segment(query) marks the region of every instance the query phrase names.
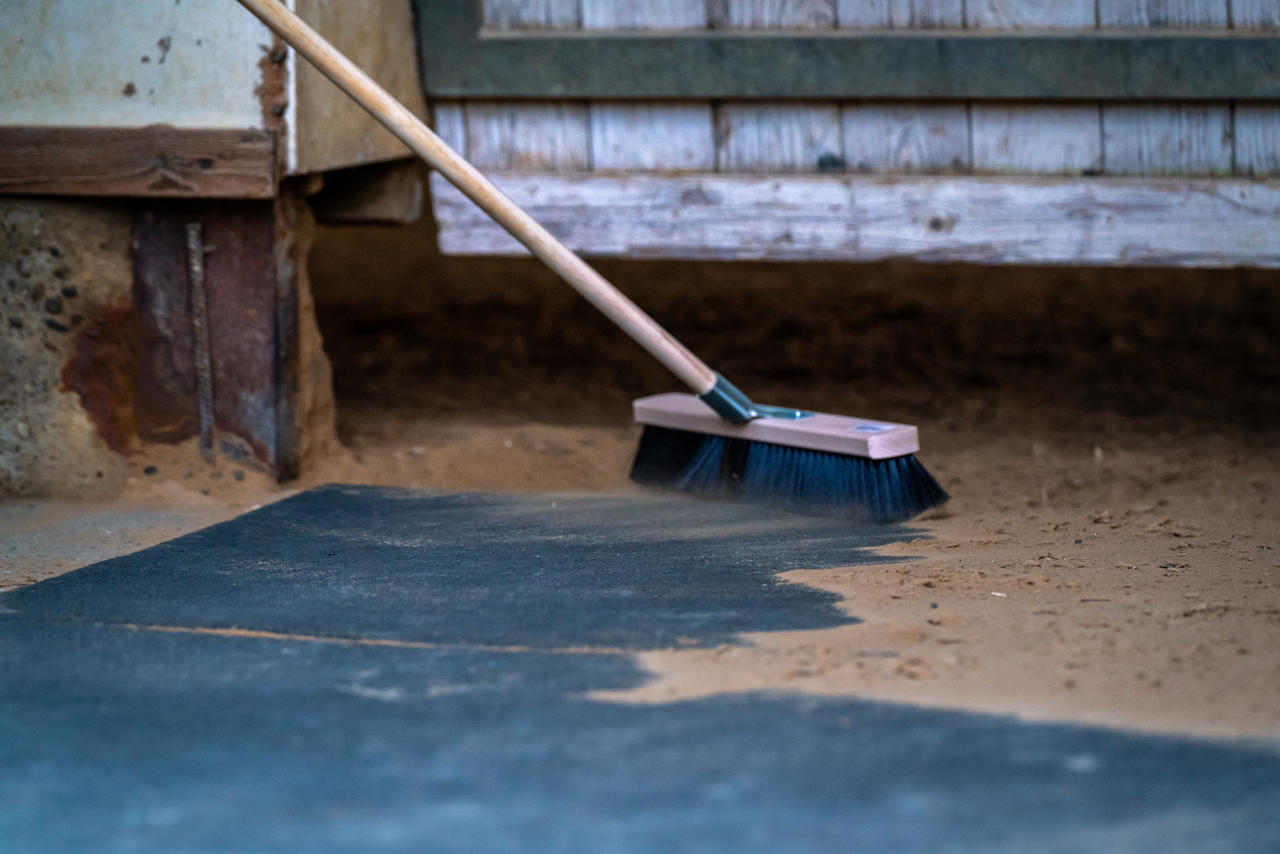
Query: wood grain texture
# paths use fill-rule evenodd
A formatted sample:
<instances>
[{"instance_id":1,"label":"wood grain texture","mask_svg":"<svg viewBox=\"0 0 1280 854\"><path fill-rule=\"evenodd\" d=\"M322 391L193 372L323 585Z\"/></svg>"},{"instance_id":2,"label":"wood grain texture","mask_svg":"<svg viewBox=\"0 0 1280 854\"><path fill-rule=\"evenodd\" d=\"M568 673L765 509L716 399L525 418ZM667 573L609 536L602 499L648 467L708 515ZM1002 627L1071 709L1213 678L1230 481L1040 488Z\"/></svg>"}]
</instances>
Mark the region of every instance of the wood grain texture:
<instances>
[{"instance_id":1,"label":"wood grain texture","mask_svg":"<svg viewBox=\"0 0 1280 854\"><path fill-rule=\"evenodd\" d=\"M706 5L700 0L581 0L582 25L586 29L674 29L703 28L707 26Z\"/></svg>"},{"instance_id":2,"label":"wood grain texture","mask_svg":"<svg viewBox=\"0 0 1280 854\"><path fill-rule=\"evenodd\" d=\"M444 142L459 153L465 154L467 150L465 106L463 102L443 102L437 101L432 104L433 122L433 129Z\"/></svg>"},{"instance_id":3,"label":"wood grain texture","mask_svg":"<svg viewBox=\"0 0 1280 854\"><path fill-rule=\"evenodd\" d=\"M496 183L536 217L568 245L594 255L624 257L675 257L721 259L857 257L856 225L842 216L853 210L852 184L843 179L706 175L681 177L627 176L532 176L496 175ZM524 250L461 195L433 177L432 192L443 252L522 255ZM583 210L592 210L593 216L581 216Z\"/></svg>"},{"instance_id":4,"label":"wood grain texture","mask_svg":"<svg viewBox=\"0 0 1280 854\"><path fill-rule=\"evenodd\" d=\"M483 0L483 22L486 27L502 30L574 29L580 25L580 9L578 0Z\"/></svg>"},{"instance_id":5,"label":"wood grain texture","mask_svg":"<svg viewBox=\"0 0 1280 854\"><path fill-rule=\"evenodd\" d=\"M1231 0L1231 7L1232 25L1238 29L1273 29L1280 28L1280 4L1274 0Z\"/></svg>"},{"instance_id":6,"label":"wood grain texture","mask_svg":"<svg viewBox=\"0 0 1280 854\"><path fill-rule=\"evenodd\" d=\"M600 170L666 171L713 170L715 165L713 118L710 104L660 102L624 103L592 103L590 110L590 137L593 169ZM707 23L705 4L701 2L629 1L583 0L584 27L603 29L670 29L703 28Z\"/></svg>"},{"instance_id":7,"label":"wood grain texture","mask_svg":"<svg viewBox=\"0 0 1280 854\"><path fill-rule=\"evenodd\" d=\"M926 29L959 28L964 26L964 0L837 0L837 23L840 28L922 28Z\"/></svg>"},{"instance_id":8,"label":"wood grain texture","mask_svg":"<svg viewBox=\"0 0 1280 854\"><path fill-rule=\"evenodd\" d=\"M842 109L844 157L850 169L860 172L893 173L937 173L962 172L969 169L969 135L967 106L960 104L909 104L868 104L846 105Z\"/></svg>"},{"instance_id":9,"label":"wood grain texture","mask_svg":"<svg viewBox=\"0 0 1280 854\"><path fill-rule=\"evenodd\" d=\"M276 192L275 136L260 130L206 130L176 129L165 125L136 128L66 128L0 127L0 193L111 196L225 198L272 198Z\"/></svg>"},{"instance_id":10,"label":"wood grain texture","mask_svg":"<svg viewBox=\"0 0 1280 854\"><path fill-rule=\"evenodd\" d=\"M1131 27L1146 28L1226 28L1228 24L1228 0L1098 0L1099 26L1106 28Z\"/></svg>"},{"instance_id":11,"label":"wood grain texture","mask_svg":"<svg viewBox=\"0 0 1280 854\"><path fill-rule=\"evenodd\" d=\"M533 171L575 171L588 169L590 164L586 106L579 104L505 104L471 103L465 109L466 157L480 169L502 169Z\"/></svg>"},{"instance_id":12,"label":"wood grain texture","mask_svg":"<svg viewBox=\"0 0 1280 854\"><path fill-rule=\"evenodd\" d=\"M840 109L834 104L812 105L803 104L765 105L723 104L717 112L716 121L717 162L720 170L730 172L811 172L842 169L844 165Z\"/></svg>"},{"instance_id":13,"label":"wood grain texture","mask_svg":"<svg viewBox=\"0 0 1280 854\"><path fill-rule=\"evenodd\" d=\"M981 172L1049 174L1078 174L1099 172L1102 165L1101 132L1098 106L1091 105L1010 105L973 103L971 107L971 121L973 169Z\"/></svg>"},{"instance_id":14,"label":"wood grain texture","mask_svg":"<svg viewBox=\"0 0 1280 854\"><path fill-rule=\"evenodd\" d=\"M833 28L836 24L836 0L724 0L713 7L711 25L719 27L754 29L799 28Z\"/></svg>"},{"instance_id":15,"label":"wood grain texture","mask_svg":"<svg viewBox=\"0 0 1280 854\"><path fill-rule=\"evenodd\" d=\"M404 0L368 0L359 4L339 0L296 0L297 13L419 117L427 115L419 77L412 11ZM300 60L294 64L296 76L296 108L290 109L295 125L292 150L297 159L290 164L290 172L310 173L405 157L410 153L401 142L308 62Z\"/></svg>"},{"instance_id":16,"label":"wood grain texture","mask_svg":"<svg viewBox=\"0 0 1280 854\"><path fill-rule=\"evenodd\" d=\"M1232 137L1230 108L1227 104L1126 105L1102 105L1105 160L1104 169L1108 174L1125 175L1229 175L1232 171Z\"/></svg>"},{"instance_id":17,"label":"wood grain texture","mask_svg":"<svg viewBox=\"0 0 1280 854\"><path fill-rule=\"evenodd\" d=\"M836 102L825 103L755 104L722 104L716 109L715 124L718 170L728 172L774 172L785 173L842 170L844 166L840 109ZM834 24L834 4L801 2L751 2L747 0L728 0L710 5L711 25L717 27L748 26L737 22L750 20L752 29L794 29L814 26L815 14Z\"/></svg>"},{"instance_id":18,"label":"wood grain texture","mask_svg":"<svg viewBox=\"0 0 1280 854\"><path fill-rule=\"evenodd\" d=\"M573 248L601 256L683 258L871 261L892 258L983 263L1280 267L1280 231L1273 226L1280 209L1280 185L1241 180L919 178L783 176L683 176L497 175L498 185ZM521 254L523 250L458 192L434 175L432 185L442 251L463 254Z\"/></svg>"},{"instance_id":19,"label":"wood grain texture","mask_svg":"<svg viewBox=\"0 0 1280 854\"><path fill-rule=\"evenodd\" d=\"M1254 105L1236 104L1234 117L1235 171L1237 175L1259 177L1280 175L1280 107L1273 105Z\"/></svg>"},{"instance_id":20,"label":"wood grain texture","mask_svg":"<svg viewBox=\"0 0 1280 854\"><path fill-rule=\"evenodd\" d=\"M965 26L972 29L1092 28L1096 26L1095 0L965 0Z\"/></svg>"},{"instance_id":21,"label":"wood grain texture","mask_svg":"<svg viewBox=\"0 0 1280 854\"><path fill-rule=\"evenodd\" d=\"M715 167L715 149L711 106L707 104L662 103L648 104L614 103L593 103L590 108L592 166L594 170L677 171L712 171Z\"/></svg>"}]
</instances>

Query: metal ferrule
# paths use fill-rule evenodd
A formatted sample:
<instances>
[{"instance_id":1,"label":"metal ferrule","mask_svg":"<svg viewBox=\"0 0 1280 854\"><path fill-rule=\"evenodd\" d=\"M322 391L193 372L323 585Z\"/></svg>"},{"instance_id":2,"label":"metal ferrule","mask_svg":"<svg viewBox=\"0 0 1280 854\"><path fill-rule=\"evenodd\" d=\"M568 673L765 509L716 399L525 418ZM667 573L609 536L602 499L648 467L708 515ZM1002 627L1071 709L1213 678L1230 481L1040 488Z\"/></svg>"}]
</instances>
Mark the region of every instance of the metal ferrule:
<instances>
[{"instance_id":1,"label":"metal ferrule","mask_svg":"<svg viewBox=\"0 0 1280 854\"><path fill-rule=\"evenodd\" d=\"M697 396L724 420L736 424L744 423L761 417L761 413L748 397L717 372L715 385L708 391Z\"/></svg>"}]
</instances>

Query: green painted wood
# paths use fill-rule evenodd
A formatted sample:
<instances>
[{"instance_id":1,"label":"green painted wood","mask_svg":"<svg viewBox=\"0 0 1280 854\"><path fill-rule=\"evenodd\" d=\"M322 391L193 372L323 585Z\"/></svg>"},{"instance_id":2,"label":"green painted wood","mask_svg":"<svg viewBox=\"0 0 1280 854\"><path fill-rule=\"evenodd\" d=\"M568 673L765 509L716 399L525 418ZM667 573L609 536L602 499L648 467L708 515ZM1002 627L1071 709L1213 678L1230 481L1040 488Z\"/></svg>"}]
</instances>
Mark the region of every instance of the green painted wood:
<instances>
[{"instance_id":1,"label":"green painted wood","mask_svg":"<svg viewBox=\"0 0 1280 854\"><path fill-rule=\"evenodd\" d=\"M425 91L436 98L488 98L811 99L815 98L1131 99L1280 99L1280 38L1256 33L1135 32L1077 32L833 31L767 34L714 30L693 33L503 32L482 29L481 0L416 0Z\"/></svg>"}]
</instances>

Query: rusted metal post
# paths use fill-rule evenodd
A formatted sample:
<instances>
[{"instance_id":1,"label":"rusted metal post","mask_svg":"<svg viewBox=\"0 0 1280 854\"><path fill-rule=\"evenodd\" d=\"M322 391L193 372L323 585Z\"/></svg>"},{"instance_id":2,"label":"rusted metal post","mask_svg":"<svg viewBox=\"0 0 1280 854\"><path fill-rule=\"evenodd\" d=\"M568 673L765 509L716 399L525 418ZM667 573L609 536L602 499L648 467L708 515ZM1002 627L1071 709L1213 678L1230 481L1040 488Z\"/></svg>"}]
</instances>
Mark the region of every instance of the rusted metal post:
<instances>
[{"instance_id":1,"label":"rusted metal post","mask_svg":"<svg viewBox=\"0 0 1280 854\"><path fill-rule=\"evenodd\" d=\"M214 400L208 317L208 306L205 289L204 255L207 250L203 242L201 224L196 222L186 224L186 235L191 323L199 423L201 453L206 462L213 462L214 418Z\"/></svg>"}]
</instances>

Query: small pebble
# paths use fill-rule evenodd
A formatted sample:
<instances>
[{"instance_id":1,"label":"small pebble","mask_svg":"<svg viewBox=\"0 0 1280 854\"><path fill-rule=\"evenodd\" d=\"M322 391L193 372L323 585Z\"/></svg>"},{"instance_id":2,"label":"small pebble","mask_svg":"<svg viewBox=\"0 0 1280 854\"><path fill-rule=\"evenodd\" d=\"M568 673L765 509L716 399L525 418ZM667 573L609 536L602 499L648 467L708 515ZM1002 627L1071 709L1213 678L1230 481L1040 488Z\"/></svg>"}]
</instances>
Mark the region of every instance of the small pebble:
<instances>
[{"instance_id":1,"label":"small pebble","mask_svg":"<svg viewBox=\"0 0 1280 854\"><path fill-rule=\"evenodd\" d=\"M155 465L149 465L144 468L143 473L146 475L153 475L157 473L158 469Z\"/></svg>"},{"instance_id":2,"label":"small pebble","mask_svg":"<svg viewBox=\"0 0 1280 854\"><path fill-rule=\"evenodd\" d=\"M30 437L30 428L25 422L18 422L16 426L16 432L20 439L26 439Z\"/></svg>"},{"instance_id":3,"label":"small pebble","mask_svg":"<svg viewBox=\"0 0 1280 854\"><path fill-rule=\"evenodd\" d=\"M243 481L245 478L245 473L241 470L237 469L232 472L233 478L237 481Z\"/></svg>"},{"instance_id":4,"label":"small pebble","mask_svg":"<svg viewBox=\"0 0 1280 854\"><path fill-rule=\"evenodd\" d=\"M933 609L937 609L939 605L935 602L931 602L930 604L930 608Z\"/></svg>"},{"instance_id":5,"label":"small pebble","mask_svg":"<svg viewBox=\"0 0 1280 854\"><path fill-rule=\"evenodd\" d=\"M58 314L62 312L63 308L63 302L61 298L55 296L47 298L44 302L44 307L46 311L52 314Z\"/></svg>"}]
</instances>

